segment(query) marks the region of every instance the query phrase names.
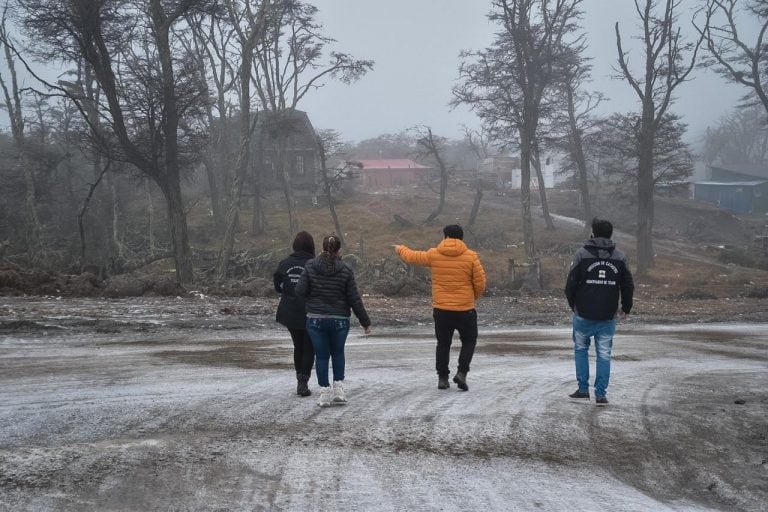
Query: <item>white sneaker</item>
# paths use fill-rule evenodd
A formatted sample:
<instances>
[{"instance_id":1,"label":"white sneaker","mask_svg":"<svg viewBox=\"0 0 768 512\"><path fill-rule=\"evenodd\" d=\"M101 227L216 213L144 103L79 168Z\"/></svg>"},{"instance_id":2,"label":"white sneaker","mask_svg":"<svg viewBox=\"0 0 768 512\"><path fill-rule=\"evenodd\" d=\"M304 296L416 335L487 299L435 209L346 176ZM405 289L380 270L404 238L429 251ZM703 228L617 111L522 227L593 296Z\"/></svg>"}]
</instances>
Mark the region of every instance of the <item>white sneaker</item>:
<instances>
[{"instance_id":1,"label":"white sneaker","mask_svg":"<svg viewBox=\"0 0 768 512\"><path fill-rule=\"evenodd\" d=\"M318 406L323 407L331 407L331 398L332 392L330 386L325 387L321 387L319 395Z\"/></svg>"},{"instance_id":2,"label":"white sneaker","mask_svg":"<svg viewBox=\"0 0 768 512\"><path fill-rule=\"evenodd\" d=\"M346 403L347 401L342 381L334 381L333 384L333 399L332 399L334 403Z\"/></svg>"}]
</instances>

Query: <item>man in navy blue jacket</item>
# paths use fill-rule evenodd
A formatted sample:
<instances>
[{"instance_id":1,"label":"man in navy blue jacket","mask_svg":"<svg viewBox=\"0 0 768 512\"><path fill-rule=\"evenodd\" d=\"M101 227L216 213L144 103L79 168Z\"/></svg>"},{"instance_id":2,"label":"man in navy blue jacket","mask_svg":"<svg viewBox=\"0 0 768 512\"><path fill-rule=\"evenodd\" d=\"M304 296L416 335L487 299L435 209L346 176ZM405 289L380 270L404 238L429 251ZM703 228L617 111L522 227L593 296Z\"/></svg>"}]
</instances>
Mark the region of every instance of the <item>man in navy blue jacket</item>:
<instances>
[{"instance_id":1,"label":"man in navy blue jacket","mask_svg":"<svg viewBox=\"0 0 768 512\"><path fill-rule=\"evenodd\" d=\"M573 311L573 334L576 375L579 389L568 396L572 398L589 399L589 372L588 351L590 343L594 337L596 354L595 396L597 405L607 405L606 395L610 374L610 362L613 338L616 327L616 318L620 301L622 317L628 315L632 307L634 286L631 272L625 254L616 248L611 238L614 226L608 221L595 218L591 223L592 237L575 254L566 283L565 292L569 305Z\"/></svg>"}]
</instances>

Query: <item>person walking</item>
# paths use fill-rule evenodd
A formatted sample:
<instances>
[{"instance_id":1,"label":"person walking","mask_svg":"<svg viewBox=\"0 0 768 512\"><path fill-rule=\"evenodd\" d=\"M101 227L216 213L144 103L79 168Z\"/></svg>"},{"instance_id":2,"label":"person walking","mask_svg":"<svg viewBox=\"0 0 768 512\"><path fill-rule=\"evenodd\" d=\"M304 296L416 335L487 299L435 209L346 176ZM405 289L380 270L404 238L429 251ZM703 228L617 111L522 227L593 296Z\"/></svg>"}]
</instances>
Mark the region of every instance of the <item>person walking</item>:
<instances>
[{"instance_id":1,"label":"person walking","mask_svg":"<svg viewBox=\"0 0 768 512\"><path fill-rule=\"evenodd\" d=\"M447 225L443 230L444 237L438 246L425 251L413 250L404 245L395 245L395 252L405 263L430 267L432 276L432 298L434 325L437 342L436 351L436 369L438 376L438 389L449 389L449 367L450 349L454 332L458 330L461 342L457 371L452 381L462 390L468 391L467 376L476 345L478 333L475 301L484 293L486 285L486 275L477 253L469 249L463 240L463 228L458 225Z\"/></svg>"},{"instance_id":2,"label":"person walking","mask_svg":"<svg viewBox=\"0 0 768 512\"><path fill-rule=\"evenodd\" d=\"M634 282L625 254L617 248L612 240L613 226L609 221L595 218L591 222L592 237L575 253L566 282L565 294L573 314L572 320L576 378L578 383L578 389L568 397L579 399L589 399L589 369L588 352L592 338L594 339L596 355L596 365L594 385L596 404L602 406L608 404L606 392L609 383L611 354L616 325L616 317L620 300L622 318L629 314L633 304Z\"/></svg>"},{"instance_id":3,"label":"person walking","mask_svg":"<svg viewBox=\"0 0 768 512\"><path fill-rule=\"evenodd\" d=\"M345 343L350 327L350 310L354 312L367 336L371 331L371 322L357 288L352 268L340 259L341 240L335 234L324 237L322 244L323 252L307 262L305 270L301 275L296 286L296 294L306 298L307 329L315 351L317 380L320 387L319 406L326 407L334 403L342 404L347 402L344 386L345 372ZM333 387L331 390L329 379L329 360L332 360L333 380Z\"/></svg>"},{"instance_id":4,"label":"person walking","mask_svg":"<svg viewBox=\"0 0 768 512\"><path fill-rule=\"evenodd\" d=\"M296 295L295 288L304 269L307 261L315 256L315 246L313 237L305 231L300 231L295 237L292 245L293 253L281 261L273 275L274 288L281 295L276 314L276 321L287 328L291 336L294 348L293 357L297 381L297 395L305 397L312 395L308 384L314 362L314 350L306 328L305 298Z\"/></svg>"}]
</instances>

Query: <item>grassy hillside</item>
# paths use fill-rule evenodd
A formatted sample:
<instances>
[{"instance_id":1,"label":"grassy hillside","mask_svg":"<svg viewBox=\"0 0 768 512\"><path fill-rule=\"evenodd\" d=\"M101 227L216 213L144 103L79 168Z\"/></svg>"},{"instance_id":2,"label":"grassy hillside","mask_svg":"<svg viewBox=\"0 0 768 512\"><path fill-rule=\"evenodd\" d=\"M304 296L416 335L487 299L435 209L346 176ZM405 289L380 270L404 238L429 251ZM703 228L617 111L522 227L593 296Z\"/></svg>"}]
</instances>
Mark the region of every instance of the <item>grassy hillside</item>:
<instances>
[{"instance_id":1,"label":"grassy hillside","mask_svg":"<svg viewBox=\"0 0 768 512\"><path fill-rule=\"evenodd\" d=\"M475 227L467 226L474 193L469 187L453 185L449 190L444 211L433 224L422 223L438 203L438 195L427 187L406 189L393 193L372 194L359 192L339 200L336 207L347 244L344 253L357 264L361 282L376 282L375 290L384 291L405 280L425 282L427 273L401 265L393 251L392 244L405 244L416 249L426 249L435 245L442 239L442 228L445 224L458 223L464 226L468 245L478 251L488 274L491 292L503 293L519 288L520 281L513 282L512 263L525 263L525 253L522 241L519 198L499 195L491 191L485 192ZM768 272L719 263L717 245L741 246L749 243L760 224L760 219L739 218L711 207L680 199L661 199L657 201L657 266L650 275L638 280L639 287L653 287L657 293L671 295L697 294L736 295L749 286L764 286L768 284ZM556 220L556 231L547 231L539 214L534 221L536 250L541 262L543 288L557 290L562 288L571 256L585 238L579 224ZM276 194L266 199L267 227L265 233L254 237L242 230L237 241L238 251L264 255L262 274L266 277L273 262L287 252L291 242L283 196ZM631 203L622 205L607 198L597 198L596 214L612 220L618 233L614 238L630 259L633 267L635 248L630 234L634 231L634 207ZM319 246L321 237L334 231L328 206L315 206L306 198L300 201L298 212L300 228L313 234ZM551 192L550 197L552 212L568 216L579 216L578 197L571 192ZM195 222L211 222L197 212L190 215L191 232L200 234L208 230ZM207 236L205 240L193 238L193 244L214 246L215 237ZM250 226L250 212L243 211L242 226ZM410 228L396 221L395 214L412 222ZM526 267L516 267L517 276L527 271Z\"/></svg>"}]
</instances>

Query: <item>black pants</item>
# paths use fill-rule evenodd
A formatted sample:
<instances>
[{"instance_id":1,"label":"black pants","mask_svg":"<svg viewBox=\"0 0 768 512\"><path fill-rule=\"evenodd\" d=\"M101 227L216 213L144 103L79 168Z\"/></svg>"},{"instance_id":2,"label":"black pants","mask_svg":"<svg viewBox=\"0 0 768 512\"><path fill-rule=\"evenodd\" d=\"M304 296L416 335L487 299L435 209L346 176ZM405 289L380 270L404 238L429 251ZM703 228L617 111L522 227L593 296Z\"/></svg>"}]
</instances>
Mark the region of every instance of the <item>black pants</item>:
<instances>
[{"instance_id":1,"label":"black pants","mask_svg":"<svg viewBox=\"0 0 768 512\"><path fill-rule=\"evenodd\" d=\"M310 376L314 362L314 350L310 339L306 329L288 329L292 338L294 349L294 364L297 375L303 375Z\"/></svg>"},{"instance_id":2,"label":"black pants","mask_svg":"<svg viewBox=\"0 0 768 512\"><path fill-rule=\"evenodd\" d=\"M462 311L451 311L434 308L433 315L435 326L435 334L437 339L436 356L436 370L439 375L449 376L450 349L454 332L458 330L462 346L459 354L458 371L466 373L469 371L477 340L478 335L476 310Z\"/></svg>"}]
</instances>

